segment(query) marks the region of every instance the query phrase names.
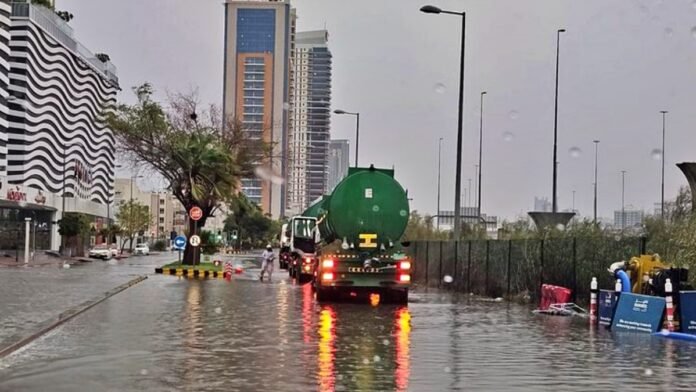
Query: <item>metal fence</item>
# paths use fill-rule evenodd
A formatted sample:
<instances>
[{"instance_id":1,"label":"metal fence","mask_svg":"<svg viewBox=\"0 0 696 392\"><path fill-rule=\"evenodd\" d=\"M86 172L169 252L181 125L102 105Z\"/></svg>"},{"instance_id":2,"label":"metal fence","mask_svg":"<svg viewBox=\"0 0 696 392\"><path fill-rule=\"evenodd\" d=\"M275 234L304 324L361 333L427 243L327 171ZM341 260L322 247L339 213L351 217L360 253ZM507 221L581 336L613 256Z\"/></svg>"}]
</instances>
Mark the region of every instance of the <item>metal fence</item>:
<instances>
[{"instance_id":1,"label":"metal fence","mask_svg":"<svg viewBox=\"0 0 696 392\"><path fill-rule=\"evenodd\" d=\"M572 289L574 302L586 303L589 297L589 285L592 277L597 277L601 288L613 288L613 280L607 269L614 261L625 260L645 252L645 238L573 238L561 238L514 240L426 241L412 242L408 249L413 261L413 283L423 286L445 288L463 292L496 297L511 297L521 294L527 294L534 299L538 299L542 283L558 285Z\"/></svg>"}]
</instances>

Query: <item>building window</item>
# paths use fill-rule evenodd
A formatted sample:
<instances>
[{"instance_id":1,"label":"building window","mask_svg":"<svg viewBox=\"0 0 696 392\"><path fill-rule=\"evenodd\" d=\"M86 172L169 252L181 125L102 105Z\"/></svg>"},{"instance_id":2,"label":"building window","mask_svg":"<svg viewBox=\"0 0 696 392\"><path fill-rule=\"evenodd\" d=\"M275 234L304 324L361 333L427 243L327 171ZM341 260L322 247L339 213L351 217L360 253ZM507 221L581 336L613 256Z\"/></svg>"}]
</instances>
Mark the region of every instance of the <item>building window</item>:
<instances>
[{"instance_id":1,"label":"building window","mask_svg":"<svg viewBox=\"0 0 696 392\"><path fill-rule=\"evenodd\" d=\"M275 9L239 9L237 16L237 50L241 53L260 53L273 52L275 45Z\"/></svg>"},{"instance_id":2,"label":"building window","mask_svg":"<svg viewBox=\"0 0 696 392\"><path fill-rule=\"evenodd\" d=\"M164 223L164 217L160 217L159 219L159 223Z\"/></svg>"}]
</instances>

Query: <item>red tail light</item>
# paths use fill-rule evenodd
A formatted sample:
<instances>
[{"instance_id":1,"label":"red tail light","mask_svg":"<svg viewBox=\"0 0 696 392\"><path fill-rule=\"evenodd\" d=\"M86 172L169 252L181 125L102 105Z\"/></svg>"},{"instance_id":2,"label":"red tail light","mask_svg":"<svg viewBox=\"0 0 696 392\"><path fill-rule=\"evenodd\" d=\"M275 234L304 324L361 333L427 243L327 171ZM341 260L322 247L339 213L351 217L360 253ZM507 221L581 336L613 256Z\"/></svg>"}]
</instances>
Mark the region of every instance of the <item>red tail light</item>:
<instances>
[{"instance_id":1,"label":"red tail light","mask_svg":"<svg viewBox=\"0 0 696 392\"><path fill-rule=\"evenodd\" d=\"M304 259L304 261L306 264L310 264L312 261L312 259L308 257Z\"/></svg>"},{"instance_id":2,"label":"red tail light","mask_svg":"<svg viewBox=\"0 0 696 392\"><path fill-rule=\"evenodd\" d=\"M322 280L324 280L329 281L334 280L334 276L333 272L326 272L322 274Z\"/></svg>"},{"instance_id":3,"label":"red tail light","mask_svg":"<svg viewBox=\"0 0 696 392\"><path fill-rule=\"evenodd\" d=\"M410 261L401 261L399 264L399 269L402 270L409 270L411 269L411 265Z\"/></svg>"},{"instance_id":4,"label":"red tail light","mask_svg":"<svg viewBox=\"0 0 696 392\"><path fill-rule=\"evenodd\" d=\"M329 269L334 267L334 260L331 259L327 259L322 261L322 267L325 268Z\"/></svg>"},{"instance_id":5,"label":"red tail light","mask_svg":"<svg viewBox=\"0 0 696 392\"><path fill-rule=\"evenodd\" d=\"M411 276L408 274L401 274L399 278L400 282L410 282L411 280Z\"/></svg>"}]
</instances>

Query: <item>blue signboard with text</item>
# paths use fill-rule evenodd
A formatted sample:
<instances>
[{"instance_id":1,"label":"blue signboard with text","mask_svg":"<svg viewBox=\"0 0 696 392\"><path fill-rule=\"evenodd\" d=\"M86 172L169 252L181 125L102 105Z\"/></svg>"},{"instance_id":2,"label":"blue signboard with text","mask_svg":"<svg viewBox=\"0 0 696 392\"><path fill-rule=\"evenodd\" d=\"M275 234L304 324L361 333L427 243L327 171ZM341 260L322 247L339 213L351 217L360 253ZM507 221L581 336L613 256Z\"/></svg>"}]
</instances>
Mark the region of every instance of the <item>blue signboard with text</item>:
<instances>
[{"instance_id":1,"label":"blue signboard with text","mask_svg":"<svg viewBox=\"0 0 696 392\"><path fill-rule=\"evenodd\" d=\"M679 295L680 302L679 303L680 318L681 332L692 334L696 334L696 291L681 291Z\"/></svg>"},{"instance_id":2,"label":"blue signboard with text","mask_svg":"<svg viewBox=\"0 0 696 392\"><path fill-rule=\"evenodd\" d=\"M617 298L615 291L607 290L600 290L598 298L598 321L599 325L610 326L612 322L613 314Z\"/></svg>"},{"instance_id":3,"label":"blue signboard with text","mask_svg":"<svg viewBox=\"0 0 696 392\"><path fill-rule=\"evenodd\" d=\"M614 331L639 332L646 333L654 333L661 329L661 322L666 303L664 298L624 292L620 294L610 329Z\"/></svg>"}]
</instances>

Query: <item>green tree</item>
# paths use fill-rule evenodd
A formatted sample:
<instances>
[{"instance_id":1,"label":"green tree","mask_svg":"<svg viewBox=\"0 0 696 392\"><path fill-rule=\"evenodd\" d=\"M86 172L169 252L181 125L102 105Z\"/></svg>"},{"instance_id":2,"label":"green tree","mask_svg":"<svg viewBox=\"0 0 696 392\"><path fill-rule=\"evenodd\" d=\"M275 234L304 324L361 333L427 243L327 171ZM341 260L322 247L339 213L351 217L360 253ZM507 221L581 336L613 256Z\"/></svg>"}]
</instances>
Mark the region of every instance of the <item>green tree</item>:
<instances>
[{"instance_id":1,"label":"green tree","mask_svg":"<svg viewBox=\"0 0 696 392\"><path fill-rule=\"evenodd\" d=\"M240 238L240 243L244 242L247 246L254 247L264 246L268 243L272 243L279 235L281 230L282 222L272 219L268 216L263 214L259 207L250 202L242 196L237 201L235 208L227 217L225 221L224 231L230 233L236 229Z\"/></svg>"},{"instance_id":2,"label":"green tree","mask_svg":"<svg viewBox=\"0 0 696 392\"><path fill-rule=\"evenodd\" d=\"M88 233L90 233L91 227L90 219L84 214L71 213L67 213L62 219L58 221L59 229L58 231L61 236L65 238L64 254L66 248L69 249L68 254L73 255L75 254L82 255L82 249L78 249L75 253L77 247Z\"/></svg>"},{"instance_id":3,"label":"green tree","mask_svg":"<svg viewBox=\"0 0 696 392\"><path fill-rule=\"evenodd\" d=\"M116 218L118 220L122 235L129 239L130 250L132 251L134 238L141 231L147 230L152 221L152 217L149 211L149 207L142 204L135 200L131 200L121 202ZM125 248L125 241L122 241L121 249Z\"/></svg>"},{"instance_id":4,"label":"green tree","mask_svg":"<svg viewBox=\"0 0 696 392\"><path fill-rule=\"evenodd\" d=\"M54 0L31 0L31 3L35 5L42 6L52 10L54 10L55 7Z\"/></svg>"},{"instance_id":5,"label":"green tree","mask_svg":"<svg viewBox=\"0 0 696 392\"><path fill-rule=\"evenodd\" d=\"M139 101L133 105L120 105L108 116L110 125L118 139L122 152L137 164L151 167L165 178L173 195L180 201L187 211L196 206L202 208L203 216L197 223L198 228L204 227L207 219L224 203L233 203L240 189L241 179L253 177L257 166L267 163L270 156L270 146L262 140L251 138L236 119L224 119L215 106L201 112L195 93L187 95L179 94L170 96L167 104L168 110L164 110L162 105L152 99L153 89L148 83L133 89ZM193 253L191 247L186 247L183 263L194 264L199 255ZM195 222L189 219L189 234L195 231Z\"/></svg>"}]
</instances>

